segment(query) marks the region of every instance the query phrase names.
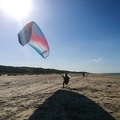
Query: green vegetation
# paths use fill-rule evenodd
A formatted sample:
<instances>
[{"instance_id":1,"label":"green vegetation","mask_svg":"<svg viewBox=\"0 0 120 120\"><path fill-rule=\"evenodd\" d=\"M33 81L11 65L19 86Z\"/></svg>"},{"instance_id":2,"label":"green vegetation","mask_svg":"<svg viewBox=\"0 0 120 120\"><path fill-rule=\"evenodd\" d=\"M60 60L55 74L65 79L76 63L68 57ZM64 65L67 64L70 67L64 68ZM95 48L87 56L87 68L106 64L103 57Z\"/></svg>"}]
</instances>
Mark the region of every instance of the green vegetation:
<instances>
[{"instance_id":1,"label":"green vegetation","mask_svg":"<svg viewBox=\"0 0 120 120\"><path fill-rule=\"evenodd\" d=\"M0 65L0 75L5 75L3 74L12 75L22 75L26 74L30 75L34 74L38 75L36 74L49 74L56 73L60 73L71 72L69 71L62 70L50 69L39 68L31 67L21 67L7 66ZM70 73L74 73L76 72L72 72Z\"/></svg>"}]
</instances>

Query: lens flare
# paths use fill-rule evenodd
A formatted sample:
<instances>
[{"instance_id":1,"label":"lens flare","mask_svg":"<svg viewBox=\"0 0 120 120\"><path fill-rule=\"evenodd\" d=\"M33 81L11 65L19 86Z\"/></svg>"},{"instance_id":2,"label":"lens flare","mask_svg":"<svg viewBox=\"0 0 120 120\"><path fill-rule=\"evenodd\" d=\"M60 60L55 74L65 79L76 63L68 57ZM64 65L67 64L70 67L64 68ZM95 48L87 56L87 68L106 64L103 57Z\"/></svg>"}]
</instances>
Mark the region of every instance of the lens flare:
<instances>
[{"instance_id":1,"label":"lens flare","mask_svg":"<svg viewBox=\"0 0 120 120\"><path fill-rule=\"evenodd\" d=\"M0 9L10 16L17 19L21 19L25 17L29 16L30 12L32 8L32 1L30 0L0 0Z\"/></svg>"}]
</instances>

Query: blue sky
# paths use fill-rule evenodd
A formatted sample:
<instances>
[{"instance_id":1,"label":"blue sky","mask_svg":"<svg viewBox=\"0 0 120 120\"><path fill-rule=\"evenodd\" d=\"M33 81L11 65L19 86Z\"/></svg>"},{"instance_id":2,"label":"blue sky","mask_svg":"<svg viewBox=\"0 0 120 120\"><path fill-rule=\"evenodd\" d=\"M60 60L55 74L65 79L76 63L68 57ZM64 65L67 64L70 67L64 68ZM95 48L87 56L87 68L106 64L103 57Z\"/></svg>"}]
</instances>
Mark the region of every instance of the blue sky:
<instances>
[{"instance_id":1,"label":"blue sky","mask_svg":"<svg viewBox=\"0 0 120 120\"><path fill-rule=\"evenodd\" d=\"M67 70L76 71L85 71L94 73L113 72L120 72L120 53L119 55L120 47L120 0L32 0L32 9L29 15L24 18L20 20L11 17L4 12L0 8L0 65L21 66L31 66L36 67L51 68ZM50 48L50 54L48 58L44 59L34 50L28 45L22 46L19 44L17 36L18 33L26 23L31 21L35 21L39 25L43 32L49 44Z\"/></svg>"}]
</instances>

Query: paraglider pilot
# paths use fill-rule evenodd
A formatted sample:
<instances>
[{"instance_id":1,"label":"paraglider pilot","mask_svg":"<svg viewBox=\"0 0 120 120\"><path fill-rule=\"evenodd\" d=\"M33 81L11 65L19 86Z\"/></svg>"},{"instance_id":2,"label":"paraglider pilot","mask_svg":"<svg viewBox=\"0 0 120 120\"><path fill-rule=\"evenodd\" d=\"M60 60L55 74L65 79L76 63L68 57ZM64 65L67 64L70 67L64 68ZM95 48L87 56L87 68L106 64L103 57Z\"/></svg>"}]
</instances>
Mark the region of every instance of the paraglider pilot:
<instances>
[{"instance_id":1,"label":"paraglider pilot","mask_svg":"<svg viewBox=\"0 0 120 120\"><path fill-rule=\"evenodd\" d=\"M63 83L63 87L64 89L64 84L66 84L66 86L69 82L70 76L68 76L68 73L65 73L65 75L62 74L63 79L64 79Z\"/></svg>"},{"instance_id":2,"label":"paraglider pilot","mask_svg":"<svg viewBox=\"0 0 120 120\"><path fill-rule=\"evenodd\" d=\"M85 73L83 71L83 77L85 77Z\"/></svg>"}]
</instances>

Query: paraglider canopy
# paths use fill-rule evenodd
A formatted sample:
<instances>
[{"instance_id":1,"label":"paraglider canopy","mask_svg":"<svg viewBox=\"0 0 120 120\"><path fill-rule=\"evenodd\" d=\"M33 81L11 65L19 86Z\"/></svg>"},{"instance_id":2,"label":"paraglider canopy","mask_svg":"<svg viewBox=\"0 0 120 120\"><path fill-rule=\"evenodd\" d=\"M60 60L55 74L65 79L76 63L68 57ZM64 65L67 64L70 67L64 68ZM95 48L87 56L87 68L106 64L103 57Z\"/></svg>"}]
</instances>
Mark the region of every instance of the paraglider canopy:
<instances>
[{"instance_id":1,"label":"paraglider canopy","mask_svg":"<svg viewBox=\"0 0 120 120\"><path fill-rule=\"evenodd\" d=\"M50 52L48 43L42 31L36 23L32 21L32 22L29 23L24 26L22 30L18 33L18 37L19 43L23 46L27 44L28 44L34 49L44 58L47 58L45 57L49 56L49 52Z\"/></svg>"}]
</instances>

